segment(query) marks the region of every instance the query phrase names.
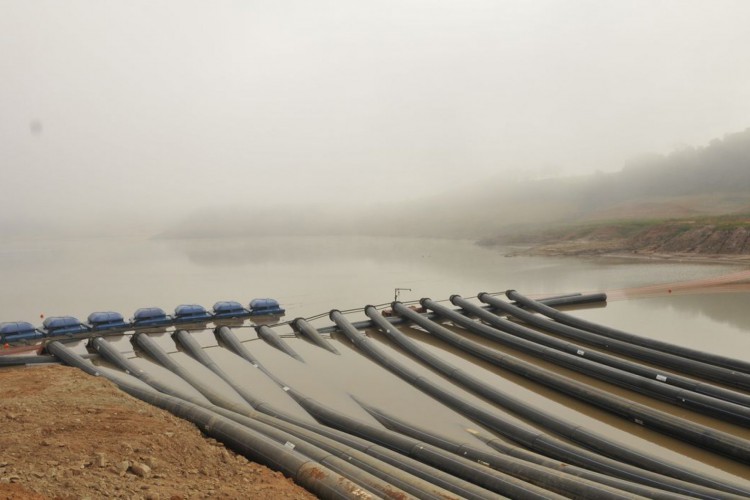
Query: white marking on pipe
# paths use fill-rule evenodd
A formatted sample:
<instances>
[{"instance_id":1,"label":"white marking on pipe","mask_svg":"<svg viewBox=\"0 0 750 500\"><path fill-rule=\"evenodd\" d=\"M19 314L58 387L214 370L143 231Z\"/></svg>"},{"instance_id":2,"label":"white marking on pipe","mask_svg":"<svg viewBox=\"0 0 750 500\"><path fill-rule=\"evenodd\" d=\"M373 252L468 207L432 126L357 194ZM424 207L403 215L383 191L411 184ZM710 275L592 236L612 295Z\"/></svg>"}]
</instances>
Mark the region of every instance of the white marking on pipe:
<instances>
[{"instance_id":1,"label":"white marking on pipe","mask_svg":"<svg viewBox=\"0 0 750 500\"><path fill-rule=\"evenodd\" d=\"M656 379L662 382L666 382L667 381L667 377L663 375L659 374L657 374L656 377Z\"/></svg>"},{"instance_id":2,"label":"white marking on pipe","mask_svg":"<svg viewBox=\"0 0 750 500\"><path fill-rule=\"evenodd\" d=\"M584 351L579 349L578 351L577 349L577 354L580 356L584 356L585 352Z\"/></svg>"}]
</instances>

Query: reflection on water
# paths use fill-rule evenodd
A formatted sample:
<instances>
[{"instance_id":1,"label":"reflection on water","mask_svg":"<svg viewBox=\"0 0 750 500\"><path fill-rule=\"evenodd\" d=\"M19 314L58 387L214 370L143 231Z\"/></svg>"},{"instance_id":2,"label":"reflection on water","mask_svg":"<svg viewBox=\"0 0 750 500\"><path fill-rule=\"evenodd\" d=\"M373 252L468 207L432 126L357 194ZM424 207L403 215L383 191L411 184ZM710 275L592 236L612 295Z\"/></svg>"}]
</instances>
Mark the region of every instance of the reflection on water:
<instances>
[{"instance_id":1,"label":"reflection on water","mask_svg":"<svg viewBox=\"0 0 750 500\"><path fill-rule=\"evenodd\" d=\"M574 312L577 316L645 337L657 339L739 359L750 360L750 316L747 312L750 305L750 293L735 294L675 295L612 302L604 309L581 310Z\"/></svg>"},{"instance_id":2,"label":"reflection on water","mask_svg":"<svg viewBox=\"0 0 750 500\"><path fill-rule=\"evenodd\" d=\"M750 341L750 315L747 310L750 306L750 292L743 293L732 293L697 295L677 295L669 297L659 297L648 300L638 301L638 305L648 309L647 314L651 315L654 310L666 309L685 316L687 320L700 321L707 324L721 324L742 331L746 336L746 341Z\"/></svg>"}]
</instances>

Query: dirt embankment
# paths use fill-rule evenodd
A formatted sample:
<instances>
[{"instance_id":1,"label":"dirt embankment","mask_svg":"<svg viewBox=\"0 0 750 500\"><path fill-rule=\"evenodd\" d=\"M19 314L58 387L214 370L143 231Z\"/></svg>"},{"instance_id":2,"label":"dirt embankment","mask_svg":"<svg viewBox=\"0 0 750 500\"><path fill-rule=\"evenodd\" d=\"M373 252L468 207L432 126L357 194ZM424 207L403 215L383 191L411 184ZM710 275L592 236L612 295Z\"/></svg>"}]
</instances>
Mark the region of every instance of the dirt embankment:
<instances>
[{"instance_id":1,"label":"dirt embankment","mask_svg":"<svg viewBox=\"0 0 750 500\"><path fill-rule=\"evenodd\" d=\"M92 498L163 499L213 498L314 499L313 495L280 474L237 455L213 439L205 438L195 426L127 395L104 379L87 375L77 369L60 366L39 366L28 368L5 368L0 370L0 499Z\"/></svg>"},{"instance_id":2,"label":"dirt embankment","mask_svg":"<svg viewBox=\"0 0 750 500\"><path fill-rule=\"evenodd\" d=\"M627 222L589 225L549 230L528 234L500 237L486 240L480 243L491 246L519 245L527 248L519 253L541 255L587 255L620 254L651 256L664 256L677 255L688 258L718 257L727 260L739 260L750 259L750 220L732 220L724 221L677 220L661 222Z\"/></svg>"}]
</instances>

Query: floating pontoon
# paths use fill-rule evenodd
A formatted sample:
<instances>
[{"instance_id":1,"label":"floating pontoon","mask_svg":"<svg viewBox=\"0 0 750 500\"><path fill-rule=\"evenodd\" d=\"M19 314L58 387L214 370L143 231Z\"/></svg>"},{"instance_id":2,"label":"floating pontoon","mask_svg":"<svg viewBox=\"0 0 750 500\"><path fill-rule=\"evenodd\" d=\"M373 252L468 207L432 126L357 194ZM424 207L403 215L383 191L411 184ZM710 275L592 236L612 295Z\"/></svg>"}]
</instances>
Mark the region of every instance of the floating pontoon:
<instances>
[{"instance_id":1,"label":"floating pontoon","mask_svg":"<svg viewBox=\"0 0 750 500\"><path fill-rule=\"evenodd\" d=\"M82 323L77 318L70 316L47 317L43 323L44 333L49 336L64 335L70 335L89 331L88 327Z\"/></svg>"},{"instance_id":2,"label":"floating pontoon","mask_svg":"<svg viewBox=\"0 0 750 500\"><path fill-rule=\"evenodd\" d=\"M95 312L90 314L87 320L92 330L96 331L113 329L118 328L125 328L130 326L130 324L124 320L123 315L117 312L108 311L104 312Z\"/></svg>"},{"instance_id":3,"label":"floating pontoon","mask_svg":"<svg viewBox=\"0 0 750 500\"><path fill-rule=\"evenodd\" d=\"M212 317L203 306L195 304L184 304L176 307L175 310L174 323L180 323L198 321L206 321L211 319Z\"/></svg>"},{"instance_id":4,"label":"floating pontoon","mask_svg":"<svg viewBox=\"0 0 750 500\"><path fill-rule=\"evenodd\" d=\"M281 308L277 300L269 298L258 298L251 301L249 305L250 307L250 315L254 316L257 315L282 315L285 313L285 309Z\"/></svg>"}]
</instances>

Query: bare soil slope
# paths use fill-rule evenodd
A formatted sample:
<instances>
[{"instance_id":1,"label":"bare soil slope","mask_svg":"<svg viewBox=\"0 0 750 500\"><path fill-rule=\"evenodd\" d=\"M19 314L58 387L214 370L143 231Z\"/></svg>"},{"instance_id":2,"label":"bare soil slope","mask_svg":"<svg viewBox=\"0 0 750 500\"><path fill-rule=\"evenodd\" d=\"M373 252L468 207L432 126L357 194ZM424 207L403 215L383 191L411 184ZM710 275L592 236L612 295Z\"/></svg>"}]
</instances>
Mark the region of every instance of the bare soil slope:
<instances>
[{"instance_id":1,"label":"bare soil slope","mask_svg":"<svg viewBox=\"0 0 750 500\"><path fill-rule=\"evenodd\" d=\"M191 424L129 396L104 379L89 376L74 368L59 366L40 366L27 368L0 368L0 499L88 498L171 499L205 498L311 499L316 497L280 474L237 455L214 440L205 437Z\"/></svg>"},{"instance_id":2,"label":"bare soil slope","mask_svg":"<svg viewBox=\"0 0 750 500\"><path fill-rule=\"evenodd\" d=\"M635 254L645 256L678 256L686 258L720 258L724 260L745 260L750 258L750 218L743 216L725 216L688 219L674 219L663 221L641 221L635 220L574 226L486 239L480 243L488 246L521 245L528 248L520 253L543 255L572 255Z\"/></svg>"}]
</instances>

